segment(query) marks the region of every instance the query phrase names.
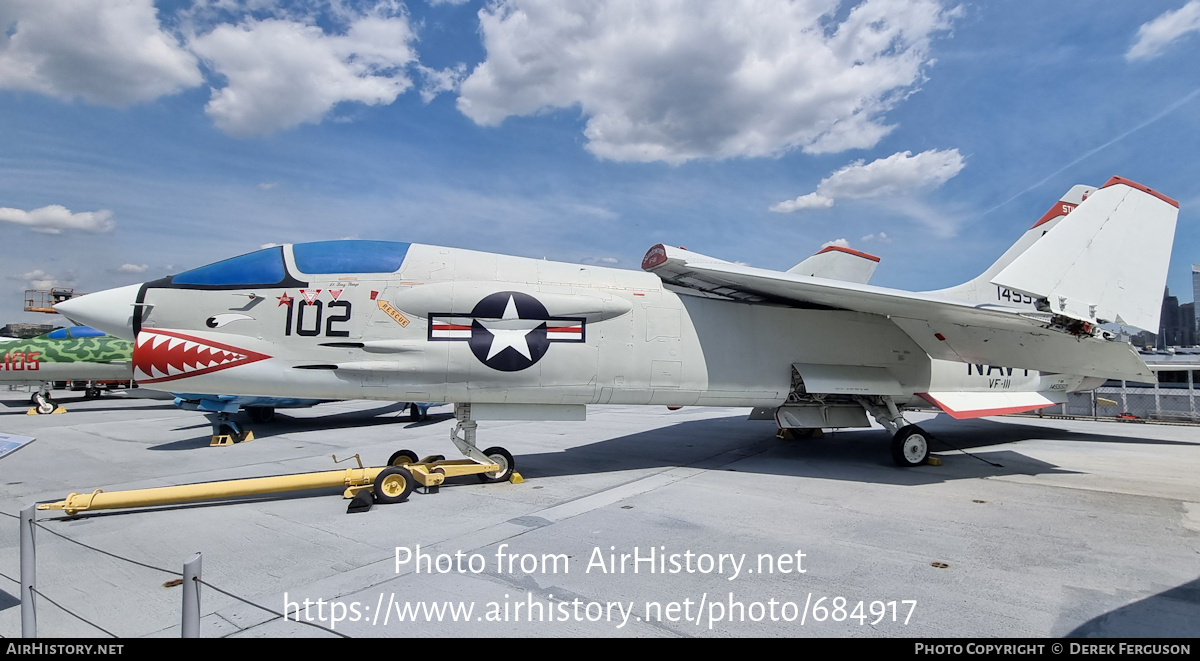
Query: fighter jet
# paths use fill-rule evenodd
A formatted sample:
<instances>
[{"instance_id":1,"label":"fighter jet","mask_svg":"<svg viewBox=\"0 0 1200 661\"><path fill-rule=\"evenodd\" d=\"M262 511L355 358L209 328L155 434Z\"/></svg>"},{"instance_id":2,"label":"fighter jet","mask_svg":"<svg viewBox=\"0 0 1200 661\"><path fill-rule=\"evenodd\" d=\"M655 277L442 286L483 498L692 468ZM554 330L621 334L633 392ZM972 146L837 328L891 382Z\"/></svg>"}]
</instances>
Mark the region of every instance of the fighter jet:
<instances>
[{"instance_id":1,"label":"fighter jet","mask_svg":"<svg viewBox=\"0 0 1200 661\"><path fill-rule=\"evenodd\" d=\"M138 383L151 388L264 396L455 403L451 439L464 455L482 464L500 465L488 479L506 479L515 465L504 448L477 449L478 420L582 420L591 404L751 407L755 417L774 417L782 429L870 427L870 415L892 435L892 455L898 466L922 465L929 455L929 434L905 419L905 411L928 409L963 418L1031 410L1063 402L1068 392L1092 389L1108 379L1151 380L1153 375L1133 348L1104 327L1110 323L1156 330L1179 203L1140 184L1116 176L1101 187L1076 186L978 278L957 287L931 292L911 292L866 284L879 258L848 249L830 248L784 272L747 266L660 244L648 250L638 271L554 262L421 244L355 240L293 244L266 248L158 280L74 298L55 307L68 317L137 341L132 360Z\"/></svg>"},{"instance_id":2,"label":"fighter jet","mask_svg":"<svg viewBox=\"0 0 1200 661\"><path fill-rule=\"evenodd\" d=\"M83 326L60 328L30 339L0 339L0 384L36 386L39 390L30 397L36 413L43 414L52 413L60 408L51 395L54 382L69 381L107 381L130 382L133 342L106 335L103 331ZM96 386L89 386L89 395L98 394L91 391Z\"/></svg>"}]
</instances>

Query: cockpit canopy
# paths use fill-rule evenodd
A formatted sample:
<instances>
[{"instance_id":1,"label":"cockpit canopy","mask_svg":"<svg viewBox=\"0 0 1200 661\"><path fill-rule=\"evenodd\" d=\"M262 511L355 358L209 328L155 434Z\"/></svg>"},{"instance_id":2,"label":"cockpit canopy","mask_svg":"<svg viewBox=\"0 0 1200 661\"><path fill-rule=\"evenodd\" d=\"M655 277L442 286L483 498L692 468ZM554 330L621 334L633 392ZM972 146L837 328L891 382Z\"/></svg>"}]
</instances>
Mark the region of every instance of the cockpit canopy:
<instances>
[{"instance_id":1,"label":"cockpit canopy","mask_svg":"<svg viewBox=\"0 0 1200 661\"><path fill-rule=\"evenodd\" d=\"M107 333L88 326L75 326L55 329L41 336L48 339L71 339L95 337L104 337Z\"/></svg>"},{"instance_id":2,"label":"cockpit canopy","mask_svg":"<svg viewBox=\"0 0 1200 661\"><path fill-rule=\"evenodd\" d=\"M308 275L335 275L355 273L396 273L400 268L411 244L400 242L354 240L341 240L297 244L290 246L296 273L292 274L295 279L302 279ZM275 246L210 264L175 275L171 280L172 285L224 287L270 286L284 284L289 278L284 252L287 246Z\"/></svg>"}]
</instances>

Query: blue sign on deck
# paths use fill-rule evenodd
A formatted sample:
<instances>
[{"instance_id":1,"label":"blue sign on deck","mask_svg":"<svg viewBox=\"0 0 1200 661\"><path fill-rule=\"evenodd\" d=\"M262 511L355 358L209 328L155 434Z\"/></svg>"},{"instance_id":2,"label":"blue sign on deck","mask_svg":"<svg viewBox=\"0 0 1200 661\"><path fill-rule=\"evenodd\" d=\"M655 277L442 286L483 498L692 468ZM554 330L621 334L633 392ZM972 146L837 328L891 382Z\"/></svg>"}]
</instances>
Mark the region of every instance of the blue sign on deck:
<instances>
[{"instance_id":1,"label":"blue sign on deck","mask_svg":"<svg viewBox=\"0 0 1200 661\"><path fill-rule=\"evenodd\" d=\"M34 438L30 437L19 436L0 433L0 460L35 440Z\"/></svg>"}]
</instances>

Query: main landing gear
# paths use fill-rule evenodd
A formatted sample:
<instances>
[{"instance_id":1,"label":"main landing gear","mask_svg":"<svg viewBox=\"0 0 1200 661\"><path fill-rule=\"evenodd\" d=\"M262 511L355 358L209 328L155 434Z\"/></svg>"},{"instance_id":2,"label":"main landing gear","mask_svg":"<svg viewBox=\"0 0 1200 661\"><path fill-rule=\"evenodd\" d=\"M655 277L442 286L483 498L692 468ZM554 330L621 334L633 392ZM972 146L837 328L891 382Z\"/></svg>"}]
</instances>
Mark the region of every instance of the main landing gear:
<instances>
[{"instance_id":1,"label":"main landing gear","mask_svg":"<svg viewBox=\"0 0 1200 661\"><path fill-rule=\"evenodd\" d=\"M890 396L872 397L856 397L856 399L888 432L893 434L891 445L891 451L894 462L900 467L912 467L928 463L930 435L917 425L909 424L903 417Z\"/></svg>"}]
</instances>

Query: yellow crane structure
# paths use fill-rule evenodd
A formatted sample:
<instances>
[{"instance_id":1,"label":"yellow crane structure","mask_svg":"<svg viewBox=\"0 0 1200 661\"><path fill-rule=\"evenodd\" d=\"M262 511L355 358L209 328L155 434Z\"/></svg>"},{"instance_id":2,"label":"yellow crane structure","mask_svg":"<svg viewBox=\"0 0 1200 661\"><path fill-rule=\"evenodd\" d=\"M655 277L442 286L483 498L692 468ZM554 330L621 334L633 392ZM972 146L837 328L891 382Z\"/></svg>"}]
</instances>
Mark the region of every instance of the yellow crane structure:
<instances>
[{"instance_id":1,"label":"yellow crane structure","mask_svg":"<svg viewBox=\"0 0 1200 661\"><path fill-rule=\"evenodd\" d=\"M53 306L58 303L84 294L78 293L71 288L54 288L47 290L24 290L24 311L28 312L57 313Z\"/></svg>"}]
</instances>

